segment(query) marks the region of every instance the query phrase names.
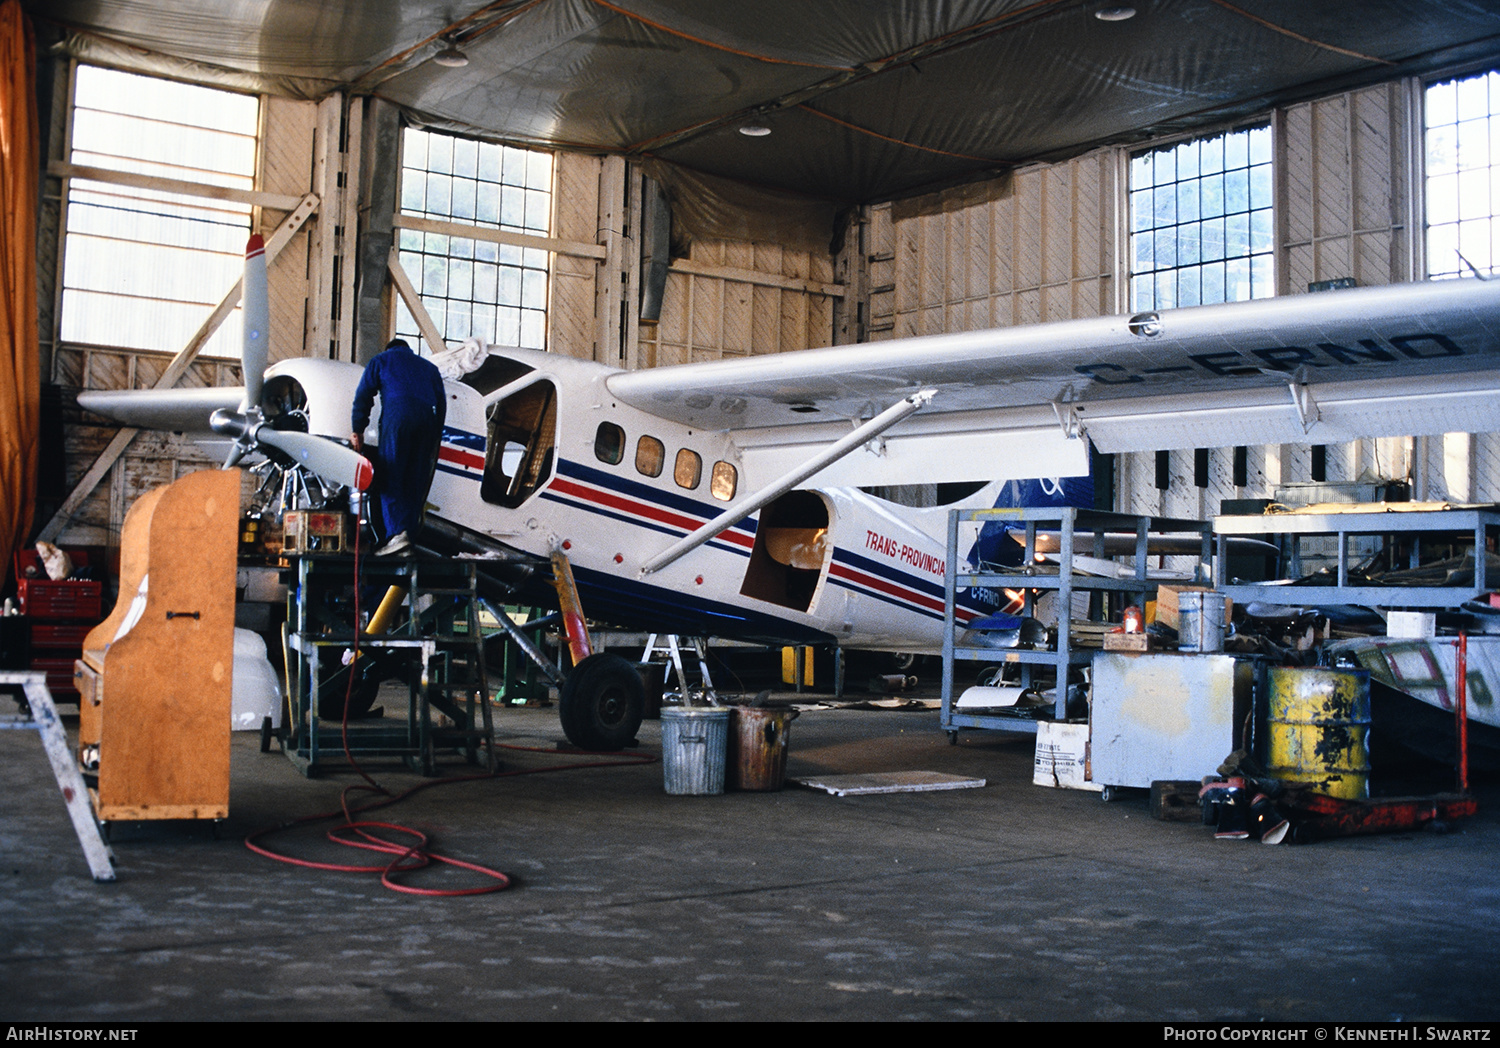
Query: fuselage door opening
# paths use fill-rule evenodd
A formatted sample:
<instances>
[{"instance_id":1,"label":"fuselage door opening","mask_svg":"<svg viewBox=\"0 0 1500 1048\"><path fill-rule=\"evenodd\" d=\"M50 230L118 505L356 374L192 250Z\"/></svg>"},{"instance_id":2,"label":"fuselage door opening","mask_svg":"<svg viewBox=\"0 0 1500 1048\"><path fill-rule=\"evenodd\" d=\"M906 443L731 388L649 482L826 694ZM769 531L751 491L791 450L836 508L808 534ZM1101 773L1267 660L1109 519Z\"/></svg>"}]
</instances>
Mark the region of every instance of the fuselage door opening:
<instances>
[{"instance_id":1,"label":"fuselage door opening","mask_svg":"<svg viewBox=\"0 0 1500 1048\"><path fill-rule=\"evenodd\" d=\"M485 467L480 496L487 502L511 508L518 507L547 483L553 473L557 423L557 395L552 381L540 380L491 405L489 409Z\"/></svg>"},{"instance_id":2,"label":"fuselage door opening","mask_svg":"<svg viewBox=\"0 0 1500 1048\"><path fill-rule=\"evenodd\" d=\"M792 491L768 504L760 514L753 550L741 590L742 595L802 612L809 612L831 560L832 544L829 538L830 516L828 504L822 496L812 491Z\"/></svg>"}]
</instances>

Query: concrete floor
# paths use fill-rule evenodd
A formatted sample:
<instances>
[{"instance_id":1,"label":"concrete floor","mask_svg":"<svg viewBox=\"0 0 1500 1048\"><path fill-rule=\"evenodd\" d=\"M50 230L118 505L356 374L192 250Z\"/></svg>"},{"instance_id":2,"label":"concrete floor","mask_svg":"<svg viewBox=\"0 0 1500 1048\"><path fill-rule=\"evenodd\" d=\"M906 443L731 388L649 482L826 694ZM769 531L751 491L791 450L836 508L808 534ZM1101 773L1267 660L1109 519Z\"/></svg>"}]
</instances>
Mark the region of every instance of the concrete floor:
<instances>
[{"instance_id":1,"label":"concrete floor","mask_svg":"<svg viewBox=\"0 0 1500 1048\"><path fill-rule=\"evenodd\" d=\"M666 797L656 764L492 780L426 790L386 814L430 833L441 853L507 870L516 884L501 894L432 900L387 892L374 877L312 872L252 855L240 840L252 828L334 808L349 775L306 781L280 754L262 755L253 736L234 737L232 815L225 825L141 824L116 827L117 884L91 881L35 736L0 732L0 1017L7 1020L692 1019L1494 1020L1500 1012L1493 976L1500 967L1500 788L1480 788L1481 814L1454 832L1359 838L1295 847L1219 842L1201 825L1152 821L1142 797L1104 805L1096 796L1030 785L1031 739L970 734L952 748L933 712L806 712L791 729L792 773L925 769L985 776L984 790L840 799L804 790L698 798ZM497 720L505 742L549 744L561 737L551 710L507 710ZM323 843L320 827L274 837L277 846L342 863L362 854ZM475 883L441 868L413 879L430 884ZM556 762L539 754L506 753L509 769ZM377 777L397 789L421 780L389 766ZM643 752L659 753L658 723L642 728Z\"/></svg>"}]
</instances>

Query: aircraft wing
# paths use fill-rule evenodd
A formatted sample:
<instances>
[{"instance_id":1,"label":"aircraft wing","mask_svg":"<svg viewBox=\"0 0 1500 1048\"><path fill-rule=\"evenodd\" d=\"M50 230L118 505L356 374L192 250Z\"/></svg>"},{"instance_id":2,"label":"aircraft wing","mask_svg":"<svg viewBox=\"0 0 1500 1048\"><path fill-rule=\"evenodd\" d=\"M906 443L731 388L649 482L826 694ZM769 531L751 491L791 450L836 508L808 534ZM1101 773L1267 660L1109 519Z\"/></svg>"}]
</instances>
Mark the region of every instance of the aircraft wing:
<instances>
[{"instance_id":1,"label":"aircraft wing","mask_svg":"<svg viewBox=\"0 0 1500 1048\"><path fill-rule=\"evenodd\" d=\"M756 484L807 455L807 448L848 433L850 419L865 419L920 389L937 391L930 404L861 453L854 453L814 478L821 484L874 484L976 479L1022 465L1030 476L1077 474L1082 442L1065 438L1084 432L1100 451L1112 452L1271 443L1329 444L1367 437L1500 430L1500 281L1454 280L1288 296L1264 300L862 344L616 374L607 379L610 393L638 409L693 426L732 433Z\"/></svg>"},{"instance_id":2,"label":"aircraft wing","mask_svg":"<svg viewBox=\"0 0 1500 1048\"><path fill-rule=\"evenodd\" d=\"M215 410L236 410L245 396L245 387L199 387L137 390L95 390L81 392L78 396L79 405L86 410L136 428L204 434L212 433L208 420Z\"/></svg>"}]
</instances>

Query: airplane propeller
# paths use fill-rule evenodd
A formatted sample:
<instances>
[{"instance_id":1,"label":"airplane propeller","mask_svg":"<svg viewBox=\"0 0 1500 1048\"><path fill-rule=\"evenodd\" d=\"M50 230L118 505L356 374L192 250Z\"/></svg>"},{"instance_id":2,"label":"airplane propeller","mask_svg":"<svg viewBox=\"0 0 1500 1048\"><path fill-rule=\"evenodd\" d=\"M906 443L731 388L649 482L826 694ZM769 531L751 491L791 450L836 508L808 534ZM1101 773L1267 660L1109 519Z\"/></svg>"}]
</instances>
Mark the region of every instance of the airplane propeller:
<instances>
[{"instance_id":1,"label":"airplane propeller","mask_svg":"<svg viewBox=\"0 0 1500 1048\"><path fill-rule=\"evenodd\" d=\"M300 432L275 429L265 417L262 404L265 372L269 361L269 311L264 240L256 233L247 244L242 300L243 304L242 368L246 390L238 411L218 410L211 415L210 426L216 432L233 438L235 442L225 462L225 469L234 466L249 452L261 446L273 448L328 482L362 491L370 485L374 473L370 461L353 450L328 438Z\"/></svg>"},{"instance_id":2,"label":"airplane propeller","mask_svg":"<svg viewBox=\"0 0 1500 1048\"><path fill-rule=\"evenodd\" d=\"M264 373L269 361L268 334L269 310L264 240L259 234L253 234L247 244L245 270L242 285L243 322L242 351L242 369L245 386L245 395L240 407L241 413L260 406L264 382Z\"/></svg>"}]
</instances>

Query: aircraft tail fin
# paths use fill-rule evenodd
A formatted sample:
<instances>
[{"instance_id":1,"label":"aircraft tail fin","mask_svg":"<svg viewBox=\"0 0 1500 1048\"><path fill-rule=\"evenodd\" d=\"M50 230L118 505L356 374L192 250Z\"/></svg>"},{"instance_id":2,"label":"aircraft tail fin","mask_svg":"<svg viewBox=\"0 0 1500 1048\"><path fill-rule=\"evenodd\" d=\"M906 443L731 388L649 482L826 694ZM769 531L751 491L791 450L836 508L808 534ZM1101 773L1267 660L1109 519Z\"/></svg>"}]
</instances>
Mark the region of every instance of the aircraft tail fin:
<instances>
[{"instance_id":1,"label":"aircraft tail fin","mask_svg":"<svg viewBox=\"0 0 1500 1048\"><path fill-rule=\"evenodd\" d=\"M1095 496L1092 472L1083 476L1002 481L994 492L992 506L996 508L1037 508L1066 507L1093 509ZM990 522L982 525L977 541L967 556L970 563L981 563L1019 565L1023 554L1023 547L1008 536L1014 525L1001 522Z\"/></svg>"}]
</instances>

